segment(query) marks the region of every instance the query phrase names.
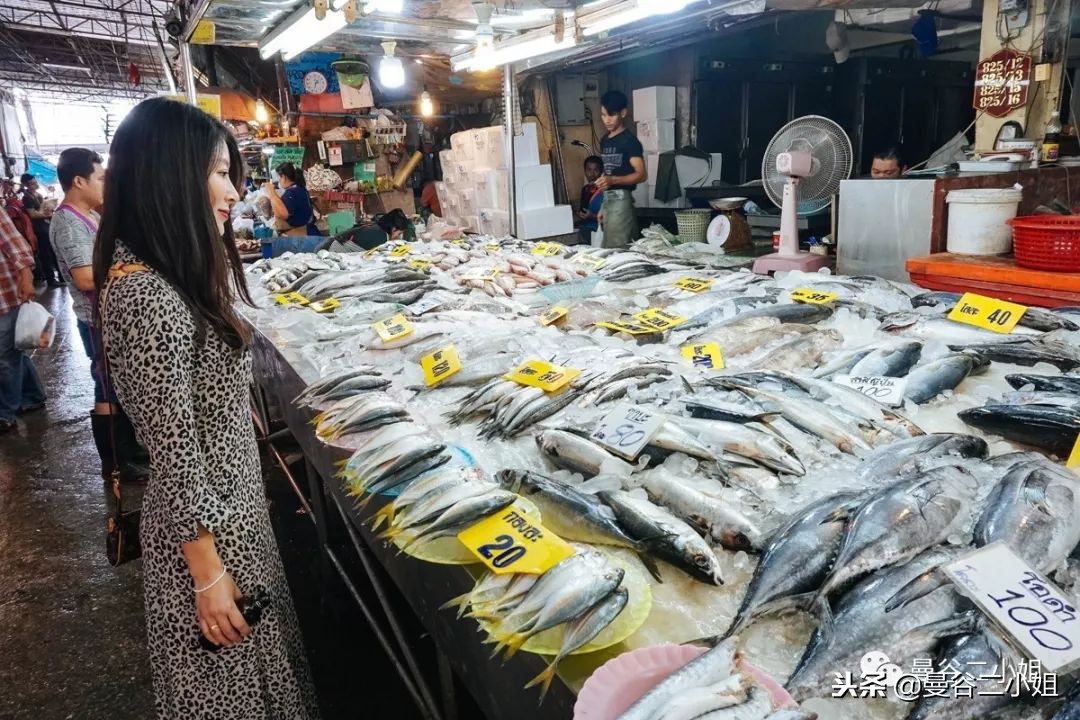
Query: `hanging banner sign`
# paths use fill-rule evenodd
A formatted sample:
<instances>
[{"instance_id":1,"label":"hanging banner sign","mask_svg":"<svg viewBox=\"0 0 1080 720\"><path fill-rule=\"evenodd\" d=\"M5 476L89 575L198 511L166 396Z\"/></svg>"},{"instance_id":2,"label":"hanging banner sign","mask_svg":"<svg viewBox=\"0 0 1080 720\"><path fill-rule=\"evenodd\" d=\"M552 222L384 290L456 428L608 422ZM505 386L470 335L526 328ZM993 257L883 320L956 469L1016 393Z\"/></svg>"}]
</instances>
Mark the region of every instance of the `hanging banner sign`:
<instances>
[{"instance_id":1,"label":"hanging banner sign","mask_svg":"<svg viewBox=\"0 0 1080 720\"><path fill-rule=\"evenodd\" d=\"M1032 77L1033 60L1031 56L1011 49L1002 49L977 64L974 87L973 107L977 111L982 111L995 118L1005 117L1015 110L1027 105Z\"/></svg>"}]
</instances>

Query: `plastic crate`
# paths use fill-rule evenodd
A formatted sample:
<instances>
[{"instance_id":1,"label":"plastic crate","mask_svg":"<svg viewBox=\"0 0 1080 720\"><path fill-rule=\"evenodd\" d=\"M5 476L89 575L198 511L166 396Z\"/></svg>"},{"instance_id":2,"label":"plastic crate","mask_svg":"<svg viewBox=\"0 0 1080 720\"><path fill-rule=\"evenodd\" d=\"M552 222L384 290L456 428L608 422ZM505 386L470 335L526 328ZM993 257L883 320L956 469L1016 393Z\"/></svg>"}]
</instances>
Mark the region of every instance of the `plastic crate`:
<instances>
[{"instance_id":1,"label":"plastic crate","mask_svg":"<svg viewBox=\"0 0 1080 720\"><path fill-rule=\"evenodd\" d=\"M1037 215L1013 218L1006 222L1013 228L1013 247L1016 262L1018 266L1034 269L1061 272L1080 272L1080 216Z\"/></svg>"}]
</instances>

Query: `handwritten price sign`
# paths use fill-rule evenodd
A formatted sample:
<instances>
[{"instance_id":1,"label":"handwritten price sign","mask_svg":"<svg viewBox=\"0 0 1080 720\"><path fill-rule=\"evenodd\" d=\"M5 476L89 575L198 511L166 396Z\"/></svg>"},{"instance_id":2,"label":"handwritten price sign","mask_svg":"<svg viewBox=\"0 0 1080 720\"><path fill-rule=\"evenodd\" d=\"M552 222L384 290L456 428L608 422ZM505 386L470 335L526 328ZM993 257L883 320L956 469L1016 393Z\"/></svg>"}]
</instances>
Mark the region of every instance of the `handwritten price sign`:
<instances>
[{"instance_id":1,"label":"handwritten price sign","mask_svg":"<svg viewBox=\"0 0 1080 720\"><path fill-rule=\"evenodd\" d=\"M1077 620L1077 610L1063 592L1019 557L1004 542L995 542L945 566L945 573L954 583L959 591L971 599L1032 658L1040 661L1044 669L1054 672L1067 673L1080 666L1080 624Z\"/></svg>"},{"instance_id":2,"label":"handwritten price sign","mask_svg":"<svg viewBox=\"0 0 1080 720\"><path fill-rule=\"evenodd\" d=\"M886 405L897 407L903 405L907 381L907 378L901 378L878 376L859 376L839 375L834 377L834 382L851 388Z\"/></svg>"},{"instance_id":3,"label":"handwritten price sign","mask_svg":"<svg viewBox=\"0 0 1080 720\"><path fill-rule=\"evenodd\" d=\"M665 415L646 410L640 407L624 404L616 408L603 417L591 434L590 439L602 445L621 457L634 461L640 452L656 434L665 421Z\"/></svg>"}]
</instances>

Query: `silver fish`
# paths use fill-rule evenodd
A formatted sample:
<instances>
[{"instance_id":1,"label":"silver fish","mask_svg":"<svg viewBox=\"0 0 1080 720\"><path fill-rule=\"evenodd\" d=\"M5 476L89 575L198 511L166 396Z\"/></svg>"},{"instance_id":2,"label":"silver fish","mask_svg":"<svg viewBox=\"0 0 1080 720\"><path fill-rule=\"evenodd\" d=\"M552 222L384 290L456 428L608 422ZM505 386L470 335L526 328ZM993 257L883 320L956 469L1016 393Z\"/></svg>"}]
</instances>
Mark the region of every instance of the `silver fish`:
<instances>
[{"instance_id":1,"label":"silver fish","mask_svg":"<svg viewBox=\"0 0 1080 720\"><path fill-rule=\"evenodd\" d=\"M783 473L799 476L805 475L805 467L796 455L792 445L775 434L757 430L755 425L693 418L684 418L680 420L681 426L711 448L734 453L758 462L764 466Z\"/></svg>"},{"instance_id":2,"label":"silver fish","mask_svg":"<svg viewBox=\"0 0 1080 720\"><path fill-rule=\"evenodd\" d=\"M900 612L885 613L885 604L896 591L931 568L956 558L958 550L936 549L922 554L904 565L878 572L861 582L840 598L830 623L816 631L799 664L785 686L793 697L800 702L811 697L828 697L837 672L852 671L859 676L861 657L870 650L884 651L891 661L903 667L908 667L911 659L929 654L943 634L962 625L955 617L964 600L950 587L942 588L923 597Z\"/></svg>"},{"instance_id":3,"label":"silver fish","mask_svg":"<svg viewBox=\"0 0 1080 720\"><path fill-rule=\"evenodd\" d=\"M717 585L723 584L718 560L712 549L697 533L693 528L668 511L646 500L621 491L605 491L597 494L614 512L622 528L657 557L665 560L702 582Z\"/></svg>"},{"instance_id":4,"label":"silver fish","mask_svg":"<svg viewBox=\"0 0 1080 720\"><path fill-rule=\"evenodd\" d=\"M898 441L881 447L863 459L858 471L860 480L882 479L918 470L921 464L927 461L954 455L960 458L986 458L989 452L986 440L970 435L947 433L934 433Z\"/></svg>"},{"instance_id":5,"label":"silver fish","mask_svg":"<svg viewBox=\"0 0 1080 720\"><path fill-rule=\"evenodd\" d=\"M892 377L904 377L915 365L921 356L922 342L906 342L894 347L878 349L874 351L855 364L851 370L850 374Z\"/></svg>"},{"instance_id":6,"label":"silver fish","mask_svg":"<svg viewBox=\"0 0 1080 720\"><path fill-rule=\"evenodd\" d=\"M819 592L823 598L855 579L871 571L906 561L927 548L942 542L966 525L972 514L978 483L970 473L958 466L942 466L886 487L871 496L856 512L850 524L834 566Z\"/></svg>"},{"instance_id":7,"label":"silver fish","mask_svg":"<svg viewBox=\"0 0 1080 720\"><path fill-rule=\"evenodd\" d=\"M757 525L724 502L699 491L658 470L645 475L642 482L651 499L656 503L667 508L691 525L729 549L751 551L759 549L763 542L763 533Z\"/></svg>"},{"instance_id":8,"label":"silver fish","mask_svg":"<svg viewBox=\"0 0 1080 720\"><path fill-rule=\"evenodd\" d=\"M650 690L621 715L617 720L650 720L672 701L681 695L696 688L712 685L733 675L736 671L737 638L732 638L721 643L677 670Z\"/></svg>"},{"instance_id":9,"label":"silver fish","mask_svg":"<svg viewBox=\"0 0 1080 720\"><path fill-rule=\"evenodd\" d=\"M975 679L970 698L964 693L944 693L945 697L923 697L918 700L906 720L982 720L1000 717L999 712L1023 700L1013 696L1008 684L1012 682L1005 663L1014 668L1021 668L1021 657L1003 641L989 630L978 632L962 636L950 642L935 662L935 667L955 668L957 672L964 673ZM995 677L1005 679L999 682Z\"/></svg>"},{"instance_id":10,"label":"silver fish","mask_svg":"<svg viewBox=\"0 0 1080 720\"><path fill-rule=\"evenodd\" d=\"M511 505L518 496L507 491L499 489L466 500L445 511L441 516L421 530L402 547L403 551L422 541L453 535L468 526Z\"/></svg>"},{"instance_id":11,"label":"silver fish","mask_svg":"<svg viewBox=\"0 0 1080 720\"><path fill-rule=\"evenodd\" d=\"M602 470L624 477L629 476L634 467L609 453L600 446L577 434L561 430L550 429L539 432L536 436L536 442L542 453L557 466L591 477L600 474Z\"/></svg>"},{"instance_id":12,"label":"silver fish","mask_svg":"<svg viewBox=\"0 0 1080 720\"><path fill-rule=\"evenodd\" d=\"M944 392L954 389L970 375L977 365L976 359L968 354L958 353L948 355L916 368L909 373L905 393L905 398L917 404L928 402Z\"/></svg>"},{"instance_id":13,"label":"silver fish","mask_svg":"<svg viewBox=\"0 0 1080 720\"><path fill-rule=\"evenodd\" d=\"M819 331L804 337L799 337L772 350L768 354L758 366L765 370L780 371L790 371L804 367L815 367L824 353L841 345L843 340L841 335L837 331L829 329Z\"/></svg>"}]
</instances>

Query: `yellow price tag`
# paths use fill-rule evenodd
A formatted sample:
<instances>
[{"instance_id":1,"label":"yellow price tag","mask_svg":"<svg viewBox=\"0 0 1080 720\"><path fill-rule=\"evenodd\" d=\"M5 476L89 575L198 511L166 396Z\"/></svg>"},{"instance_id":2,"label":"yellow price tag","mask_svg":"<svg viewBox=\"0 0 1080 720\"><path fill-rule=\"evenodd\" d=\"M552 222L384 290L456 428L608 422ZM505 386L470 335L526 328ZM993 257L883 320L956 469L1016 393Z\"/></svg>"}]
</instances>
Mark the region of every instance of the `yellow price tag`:
<instances>
[{"instance_id":1,"label":"yellow price tag","mask_svg":"<svg viewBox=\"0 0 1080 720\"><path fill-rule=\"evenodd\" d=\"M291 301L301 306L305 306L309 304L309 300L298 292L287 293L286 297Z\"/></svg>"},{"instance_id":2,"label":"yellow price tag","mask_svg":"<svg viewBox=\"0 0 1080 720\"><path fill-rule=\"evenodd\" d=\"M495 574L516 573L542 574L560 562L572 556L575 551L573 547L526 514L519 504L515 504L486 518L458 534L458 540Z\"/></svg>"},{"instance_id":3,"label":"yellow price tag","mask_svg":"<svg viewBox=\"0 0 1080 720\"><path fill-rule=\"evenodd\" d=\"M634 323L619 321L605 321L596 323L597 326L618 332L626 333L631 335L648 334L656 332L654 329Z\"/></svg>"},{"instance_id":4,"label":"yellow price tag","mask_svg":"<svg viewBox=\"0 0 1080 720\"><path fill-rule=\"evenodd\" d=\"M1066 467L1074 470L1080 467L1080 434L1078 434L1077 439L1066 463Z\"/></svg>"},{"instance_id":5,"label":"yellow price tag","mask_svg":"<svg viewBox=\"0 0 1080 720\"><path fill-rule=\"evenodd\" d=\"M835 300L839 297L837 293L825 292L816 291L808 288L799 288L791 291L790 298L794 301L812 304L826 304Z\"/></svg>"},{"instance_id":6,"label":"yellow price tag","mask_svg":"<svg viewBox=\"0 0 1080 720\"><path fill-rule=\"evenodd\" d=\"M550 325L568 314L569 309L561 306L553 306L539 317L539 321L542 326L546 326Z\"/></svg>"},{"instance_id":7,"label":"yellow price tag","mask_svg":"<svg viewBox=\"0 0 1080 720\"><path fill-rule=\"evenodd\" d=\"M700 344L689 344L682 347L681 352L683 357L691 362L694 367L712 370L720 370L725 368L721 350L718 344L714 342Z\"/></svg>"},{"instance_id":8,"label":"yellow price tag","mask_svg":"<svg viewBox=\"0 0 1080 720\"><path fill-rule=\"evenodd\" d=\"M407 255L411 252L411 244L404 244L396 247L391 251L390 255L395 258L399 258L403 257Z\"/></svg>"},{"instance_id":9,"label":"yellow price tag","mask_svg":"<svg viewBox=\"0 0 1080 720\"><path fill-rule=\"evenodd\" d=\"M323 313L331 311L341 306L340 301L332 297L322 301L313 302L308 307L318 313Z\"/></svg>"},{"instance_id":10,"label":"yellow price tag","mask_svg":"<svg viewBox=\"0 0 1080 720\"><path fill-rule=\"evenodd\" d=\"M371 248L363 254L365 258L369 258L373 256L379 252L383 247L382 245Z\"/></svg>"},{"instance_id":11,"label":"yellow price tag","mask_svg":"<svg viewBox=\"0 0 1080 720\"><path fill-rule=\"evenodd\" d=\"M430 260L414 259L407 262L407 266L421 271L425 271L431 267L432 263Z\"/></svg>"},{"instance_id":12,"label":"yellow price tag","mask_svg":"<svg viewBox=\"0 0 1080 720\"><path fill-rule=\"evenodd\" d=\"M562 252L563 247L560 243L554 242L540 242L535 244L531 254L549 257L557 255Z\"/></svg>"},{"instance_id":13,"label":"yellow price tag","mask_svg":"<svg viewBox=\"0 0 1080 720\"><path fill-rule=\"evenodd\" d=\"M572 262L589 267L595 270L600 268L606 263L606 259L595 256L589 253L580 253L575 255Z\"/></svg>"},{"instance_id":14,"label":"yellow price tag","mask_svg":"<svg viewBox=\"0 0 1080 720\"><path fill-rule=\"evenodd\" d=\"M641 326L650 328L655 331L665 331L685 322L686 318L663 310L658 308L651 308L644 311L637 313L633 316Z\"/></svg>"},{"instance_id":15,"label":"yellow price tag","mask_svg":"<svg viewBox=\"0 0 1080 720\"><path fill-rule=\"evenodd\" d=\"M713 280L709 279L702 279L690 277L683 277L675 283L675 287L694 293L698 293L711 288L713 284Z\"/></svg>"},{"instance_id":16,"label":"yellow price tag","mask_svg":"<svg viewBox=\"0 0 1080 720\"><path fill-rule=\"evenodd\" d=\"M546 392L554 392L562 388L581 374L580 370L556 365L540 360L529 360L503 377L506 379L527 386L539 387Z\"/></svg>"},{"instance_id":17,"label":"yellow price tag","mask_svg":"<svg viewBox=\"0 0 1080 720\"><path fill-rule=\"evenodd\" d=\"M1004 334L1011 333L1026 311L1026 306L971 293L965 293L947 317L951 320L975 326L984 329Z\"/></svg>"},{"instance_id":18,"label":"yellow price tag","mask_svg":"<svg viewBox=\"0 0 1080 720\"><path fill-rule=\"evenodd\" d=\"M501 248L501 245L497 243L489 243L485 246L485 250L490 253L500 252Z\"/></svg>"},{"instance_id":19,"label":"yellow price tag","mask_svg":"<svg viewBox=\"0 0 1080 720\"><path fill-rule=\"evenodd\" d=\"M468 242L463 238L458 238L451 241L452 244L463 246L467 246Z\"/></svg>"},{"instance_id":20,"label":"yellow price tag","mask_svg":"<svg viewBox=\"0 0 1080 720\"><path fill-rule=\"evenodd\" d=\"M203 19L198 22L195 29L192 34L190 41L191 44L212 45L216 42L216 26L214 22L209 20Z\"/></svg>"},{"instance_id":21,"label":"yellow price tag","mask_svg":"<svg viewBox=\"0 0 1080 720\"><path fill-rule=\"evenodd\" d=\"M399 313L388 319L378 322L373 325L374 330L385 343L408 335L413 332L413 326L403 315Z\"/></svg>"},{"instance_id":22,"label":"yellow price tag","mask_svg":"<svg viewBox=\"0 0 1080 720\"><path fill-rule=\"evenodd\" d=\"M425 384L429 387L433 387L463 369L454 344L450 345L420 358L420 365L424 375Z\"/></svg>"},{"instance_id":23,"label":"yellow price tag","mask_svg":"<svg viewBox=\"0 0 1080 720\"><path fill-rule=\"evenodd\" d=\"M288 305L292 302L287 295L283 294L274 295L275 299L279 304L284 305Z\"/></svg>"}]
</instances>

